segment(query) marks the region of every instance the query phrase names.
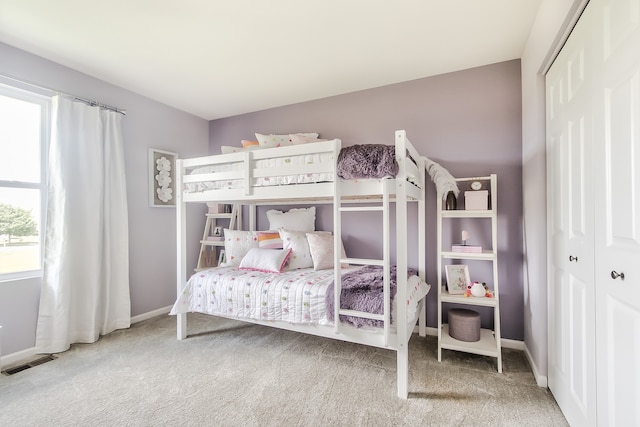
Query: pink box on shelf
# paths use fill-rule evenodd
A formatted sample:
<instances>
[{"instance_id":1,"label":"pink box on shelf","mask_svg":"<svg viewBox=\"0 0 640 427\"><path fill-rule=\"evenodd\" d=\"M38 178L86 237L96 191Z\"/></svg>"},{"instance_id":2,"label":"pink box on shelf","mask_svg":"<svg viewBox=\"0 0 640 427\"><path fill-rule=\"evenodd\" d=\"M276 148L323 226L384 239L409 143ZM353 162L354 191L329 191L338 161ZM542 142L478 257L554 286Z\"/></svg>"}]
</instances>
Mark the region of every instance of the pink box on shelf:
<instances>
[{"instance_id":1,"label":"pink box on shelf","mask_svg":"<svg viewBox=\"0 0 640 427\"><path fill-rule=\"evenodd\" d=\"M212 214L217 213L223 213L224 211L224 205L222 204L208 202L207 204L208 206L208 213Z\"/></svg>"},{"instance_id":2,"label":"pink box on shelf","mask_svg":"<svg viewBox=\"0 0 640 427\"><path fill-rule=\"evenodd\" d=\"M469 253L482 253L482 247L480 246L468 245L452 245L452 252Z\"/></svg>"},{"instance_id":3,"label":"pink box on shelf","mask_svg":"<svg viewBox=\"0 0 640 427\"><path fill-rule=\"evenodd\" d=\"M488 190L479 190L477 191L465 191L465 210L488 210Z\"/></svg>"}]
</instances>

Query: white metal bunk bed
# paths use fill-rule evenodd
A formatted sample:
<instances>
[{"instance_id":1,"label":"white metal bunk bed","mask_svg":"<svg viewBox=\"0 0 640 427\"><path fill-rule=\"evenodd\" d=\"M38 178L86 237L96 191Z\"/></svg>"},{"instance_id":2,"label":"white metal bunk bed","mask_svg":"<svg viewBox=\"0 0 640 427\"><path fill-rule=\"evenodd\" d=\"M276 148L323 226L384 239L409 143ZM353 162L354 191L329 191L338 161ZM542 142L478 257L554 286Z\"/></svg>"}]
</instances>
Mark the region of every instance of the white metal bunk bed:
<instances>
[{"instance_id":1,"label":"white metal bunk bed","mask_svg":"<svg viewBox=\"0 0 640 427\"><path fill-rule=\"evenodd\" d=\"M337 161L341 148L341 141L337 140L189 159L178 160L176 172L177 204L178 260L177 277L178 298L185 287L188 273L186 263L186 203L198 202L237 203L248 205L311 204L333 203L334 265L333 320L346 315L382 321L384 327L376 330L358 329L335 320L331 326L297 324L249 319L238 319L243 321L393 350L397 352L397 392L399 397L408 398L408 342L419 318L419 332L422 337L426 335L425 301L422 297L415 312L406 308L407 293L409 249L407 245L410 228L408 210L408 203L416 203L418 207L417 224L411 225L411 231L418 234L417 250L418 264L417 275L425 281L425 169L430 161L419 154L407 138L405 131L396 131L395 136L395 155L399 168L395 178L364 180L343 180L338 178ZM382 266L384 273L384 306L383 315L342 309L340 303L342 270L341 264ZM383 260L341 258L341 220L343 213L374 210L382 212ZM265 178L275 174L284 176L317 174L322 181L293 185L263 186ZM389 277L391 266L390 255L395 242L397 276L395 320L392 326ZM332 161L298 165L276 162L278 158L314 154L326 154ZM184 339L187 335L187 313L177 313L177 339ZM392 225L390 221L392 206L395 206L395 240L391 236ZM250 229L255 229L255 209L250 209ZM280 163L276 169L260 168L261 163ZM207 173L191 173L195 169L211 168L218 171ZM186 186L197 187L198 191L189 192L181 190ZM226 184L210 186L210 182ZM407 316L408 310L415 314Z\"/></svg>"}]
</instances>

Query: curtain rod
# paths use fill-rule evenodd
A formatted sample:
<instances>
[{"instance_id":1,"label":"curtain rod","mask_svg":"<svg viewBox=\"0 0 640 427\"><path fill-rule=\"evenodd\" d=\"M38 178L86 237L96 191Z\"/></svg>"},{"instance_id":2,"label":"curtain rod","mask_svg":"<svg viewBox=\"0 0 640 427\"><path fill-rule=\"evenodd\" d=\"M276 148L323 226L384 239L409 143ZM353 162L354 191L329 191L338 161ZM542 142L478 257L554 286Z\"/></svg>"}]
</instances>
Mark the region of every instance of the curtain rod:
<instances>
[{"instance_id":1,"label":"curtain rod","mask_svg":"<svg viewBox=\"0 0 640 427\"><path fill-rule=\"evenodd\" d=\"M92 100L81 97L54 89L35 84L9 75L0 73L0 77L25 85L41 90L60 95L68 98L72 100L82 102L90 106L96 106L102 109L113 111L120 114L125 115L127 114L126 110L104 104L97 101Z\"/></svg>"}]
</instances>

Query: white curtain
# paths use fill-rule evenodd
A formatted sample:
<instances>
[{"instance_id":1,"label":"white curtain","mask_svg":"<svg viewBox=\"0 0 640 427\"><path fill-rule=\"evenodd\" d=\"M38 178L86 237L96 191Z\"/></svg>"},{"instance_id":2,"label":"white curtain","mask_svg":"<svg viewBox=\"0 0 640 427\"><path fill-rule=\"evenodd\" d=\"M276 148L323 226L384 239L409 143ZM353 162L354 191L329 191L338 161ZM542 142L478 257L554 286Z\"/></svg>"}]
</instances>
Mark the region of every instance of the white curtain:
<instances>
[{"instance_id":1,"label":"white curtain","mask_svg":"<svg viewBox=\"0 0 640 427\"><path fill-rule=\"evenodd\" d=\"M56 96L53 100L52 136L49 155L48 199L44 251L44 271L36 338L36 350L41 353L53 353L67 350L72 343L94 343L100 336L130 325L129 263L128 250L128 225L123 146L121 124L122 114Z\"/></svg>"}]
</instances>

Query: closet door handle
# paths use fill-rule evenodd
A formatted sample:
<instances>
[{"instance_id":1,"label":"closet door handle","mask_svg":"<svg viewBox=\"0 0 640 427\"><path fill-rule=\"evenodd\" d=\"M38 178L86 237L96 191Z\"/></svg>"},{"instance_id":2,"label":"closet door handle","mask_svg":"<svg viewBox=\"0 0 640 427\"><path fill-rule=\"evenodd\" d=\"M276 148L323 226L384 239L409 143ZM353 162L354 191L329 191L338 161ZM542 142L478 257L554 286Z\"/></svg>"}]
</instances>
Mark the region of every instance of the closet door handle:
<instances>
[{"instance_id":1,"label":"closet door handle","mask_svg":"<svg viewBox=\"0 0 640 427\"><path fill-rule=\"evenodd\" d=\"M578 257L577 256L575 257L571 255L570 254L569 259L570 262L575 261L577 262L578 261Z\"/></svg>"},{"instance_id":2,"label":"closet door handle","mask_svg":"<svg viewBox=\"0 0 640 427\"><path fill-rule=\"evenodd\" d=\"M626 279L625 278L625 276L623 272L619 273L614 270L612 271L611 272L611 277L614 279L620 278L622 280Z\"/></svg>"}]
</instances>

